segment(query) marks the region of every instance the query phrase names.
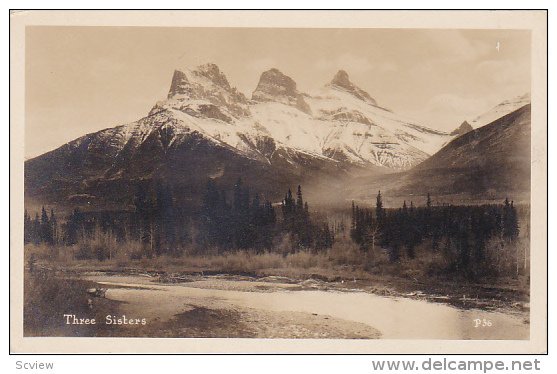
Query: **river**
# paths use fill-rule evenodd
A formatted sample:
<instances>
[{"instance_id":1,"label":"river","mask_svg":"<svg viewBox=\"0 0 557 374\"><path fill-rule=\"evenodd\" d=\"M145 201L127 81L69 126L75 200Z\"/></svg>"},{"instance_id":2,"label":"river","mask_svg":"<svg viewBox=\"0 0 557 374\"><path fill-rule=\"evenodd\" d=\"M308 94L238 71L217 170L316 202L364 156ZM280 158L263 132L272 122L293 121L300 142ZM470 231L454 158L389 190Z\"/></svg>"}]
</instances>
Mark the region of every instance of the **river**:
<instances>
[{"instance_id":1,"label":"river","mask_svg":"<svg viewBox=\"0 0 557 374\"><path fill-rule=\"evenodd\" d=\"M270 283L258 281L213 279L201 279L197 281L167 285L153 282L140 276L121 276L91 275L87 278L109 288L106 298L123 302L125 312L131 315L139 315L158 320L168 320L187 309L192 304L218 309L253 310L264 313L297 313L297 315L324 316L333 320L340 320L366 325L378 330L382 339L504 339L520 340L529 338L529 324L525 317L507 312L486 311L477 309L463 309L440 303L401 297L386 297L356 290L317 290L298 289L290 284Z\"/></svg>"}]
</instances>

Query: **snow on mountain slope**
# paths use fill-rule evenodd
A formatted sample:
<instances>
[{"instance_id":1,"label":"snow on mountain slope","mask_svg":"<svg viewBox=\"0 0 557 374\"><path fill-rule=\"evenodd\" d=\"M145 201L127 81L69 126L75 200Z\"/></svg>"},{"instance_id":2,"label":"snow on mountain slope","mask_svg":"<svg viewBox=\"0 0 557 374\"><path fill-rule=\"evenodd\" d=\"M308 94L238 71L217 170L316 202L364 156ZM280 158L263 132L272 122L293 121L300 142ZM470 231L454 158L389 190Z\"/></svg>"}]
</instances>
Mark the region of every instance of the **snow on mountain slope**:
<instances>
[{"instance_id":1,"label":"snow on mountain slope","mask_svg":"<svg viewBox=\"0 0 557 374\"><path fill-rule=\"evenodd\" d=\"M351 93L344 90L339 90L335 85L331 84L315 92L309 102L315 116L324 122L333 123L334 131L325 147L327 149L340 150L353 149L362 160L396 169L401 169L409 167L423 160L441 148L443 144L452 139L450 135L418 125L370 102L362 100Z\"/></svg>"},{"instance_id":2,"label":"snow on mountain slope","mask_svg":"<svg viewBox=\"0 0 557 374\"><path fill-rule=\"evenodd\" d=\"M371 164L396 169L404 169L421 162L452 138L450 135L414 124L377 105L376 101L366 92L350 82L347 72L339 71L330 83L323 88L310 94L300 94L292 80L276 70L272 68L273 76L278 77L275 82L264 84L274 88L262 93L260 82L253 96L258 102L251 106L252 115L258 124L264 127L272 137L287 146L327 156L340 161L345 161L362 165ZM266 71L262 76L262 80L269 81L269 75ZM285 92L289 92L289 101L284 100ZM264 95L265 101L259 98Z\"/></svg>"},{"instance_id":3,"label":"snow on mountain slope","mask_svg":"<svg viewBox=\"0 0 557 374\"><path fill-rule=\"evenodd\" d=\"M175 70L169 92L166 100L157 103L150 113L154 113L162 109L175 108L194 117L203 117L228 122L250 115L247 98L235 88L230 86L228 80L215 64L204 64L193 70L186 69Z\"/></svg>"},{"instance_id":4,"label":"snow on mountain slope","mask_svg":"<svg viewBox=\"0 0 557 374\"><path fill-rule=\"evenodd\" d=\"M223 185L232 185L240 176L259 190L279 198L289 186L318 180L325 185L348 184L362 171L367 175L385 175L384 171L408 169L425 160L458 135L441 132L421 126L382 107L366 92L350 81L347 72L339 71L328 84L310 94L300 92L294 80L274 68L263 73L252 97L248 98L231 85L216 65L206 64L193 69L176 70L166 99L155 104L148 115L134 122L88 134L35 158L25 161L25 194L41 201L65 201L71 205L86 195L86 204L101 201L109 206L119 206L133 200L133 190L138 181L163 179L180 190L192 192L182 196L185 204L191 204L191 197L203 190L208 178L218 178ZM524 98L503 103L476 121L478 123L500 116L528 99ZM442 174L434 180L446 183ZM390 174L395 181L402 173ZM475 155L461 154L464 159Z\"/></svg>"},{"instance_id":5,"label":"snow on mountain slope","mask_svg":"<svg viewBox=\"0 0 557 374\"><path fill-rule=\"evenodd\" d=\"M374 165L396 169L404 169L421 162L452 138L448 134L426 128L406 120L379 106L369 94L351 82L346 72L340 70L329 84L312 95L300 93L294 80L275 69L264 71L250 101L233 87L215 64L205 64L193 70L185 69L175 71L167 99L157 103L149 114L154 114L165 110L190 130L203 134L216 143L224 144L249 157L261 158L261 152L257 148L258 143L272 141L277 149L292 149L315 157L357 164L361 166Z\"/></svg>"},{"instance_id":6,"label":"snow on mountain slope","mask_svg":"<svg viewBox=\"0 0 557 374\"><path fill-rule=\"evenodd\" d=\"M287 147L306 151L312 154L323 155L339 161L344 161L361 165L372 164L397 169L408 167L427 158L428 154L408 143L417 139L407 132L401 131L393 125L394 131L376 124L363 115L359 116L350 111L345 112L344 107L333 109L325 115L321 112L323 102L310 98L306 98L313 113L320 113L322 117L311 116L290 106L275 102L259 103L251 107L253 117L258 125L278 143Z\"/></svg>"},{"instance_id":7,"label":"snow on mountain slope","mask_svg":"<svg viewBox=\"0 0 557 374\"><path fill-rule=\"evenodd\" d=\"M470 125L475 129L486 125L526 105L530 104L531 100L530 92L525 94L509 100L504 101L486 112L480 115L471 121L470 120Z\"/></svg>"},{"instance_id":8,"label":"snow on mountain slope","mask_svg":"<svg viewBox=\"0 0 557 374\"><path fill-rule=\"evenodd\" d=\"M313 154L322 155L323 141L330 131L330 128L326 126L319 126L319 123L311 116L291 106L275 102L268 102L266 103L257 103L251 107L253 115L252 119L257 127L274 139L279 143L291 148L299 149Z\"/></svg>"},{"instance_id":9,"label":"snow on mountain slope","mask_svg":"<svg viewBox=\"0 0 557 374\"><path fill-rule=\"evenodd\" d=\"M262 73L259 82L250 99L233 87L215 64L205 64L193 69L181 69L174 72L167 98L156 103L147 116L133 123L97 132L68 143L67 147L80 147L81 142L87 143L88 149L107 149L115 164L144 149L146 140L163 150L179 146L179 142L187 142L190 137L199 135L216 145L223 147L244 157L268 163L276 154L287 158L291 155L303 155L334 164L357 165L361 167L376 166L392 169L406 169L421 162L434 153L453 137L448 134L423 127L380 107L374 98L350 81L348 74L341 69L328 84L310 95L298 91L296 82L275 68Z\"/></svg>"},{"instance_id":10,"label":"snow on mountain slope","mask_svg":"<svg viewBox=\"0 0 557 374\"><path fill-rule=\"evenodd\" d=\"M121 131L106 130L115 147L137 147L149 134L154 124L163 120L155 116L164 113L165 128L174 135L169 145L193 133L201 134L214 143L228 148L248 158L268 162L277 149L299 152L317 158L363 166L374 165L398 170L409 168L425 160L457 136L455 132L449 134L422 126L379 106L374 98L350 81L348 74L340 70L327 85L308 94L299 92L294 80L274 68L264 72L250 100L232 86L215 64L205 64L193 70L185 69L175 71L167 99L156 104L151 111L149 116L135 123L122 127ZM506 101L474 120L475 125L494 120L530 101L528 94L512 100Z\"/></svg>"}]
</instances>

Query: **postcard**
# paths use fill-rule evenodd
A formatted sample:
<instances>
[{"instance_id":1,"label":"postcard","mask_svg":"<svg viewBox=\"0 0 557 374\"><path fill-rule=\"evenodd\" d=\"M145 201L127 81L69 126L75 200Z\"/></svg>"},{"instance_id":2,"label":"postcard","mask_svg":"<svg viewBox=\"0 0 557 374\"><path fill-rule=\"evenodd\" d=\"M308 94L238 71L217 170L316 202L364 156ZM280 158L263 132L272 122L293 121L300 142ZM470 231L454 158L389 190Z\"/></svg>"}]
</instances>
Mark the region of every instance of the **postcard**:
<instances>
[{"instance_id":1,"label":"postcard","mask_svg":"<svg viewBox=\"0 0 557 374\"><path fill-rule=\"evenodd\" d=\"M540 11L59 11L15 11L11 13L11 213L11 351L38 353L544 353L547 349L547 13Z\"/></svg>"}]
</instances>

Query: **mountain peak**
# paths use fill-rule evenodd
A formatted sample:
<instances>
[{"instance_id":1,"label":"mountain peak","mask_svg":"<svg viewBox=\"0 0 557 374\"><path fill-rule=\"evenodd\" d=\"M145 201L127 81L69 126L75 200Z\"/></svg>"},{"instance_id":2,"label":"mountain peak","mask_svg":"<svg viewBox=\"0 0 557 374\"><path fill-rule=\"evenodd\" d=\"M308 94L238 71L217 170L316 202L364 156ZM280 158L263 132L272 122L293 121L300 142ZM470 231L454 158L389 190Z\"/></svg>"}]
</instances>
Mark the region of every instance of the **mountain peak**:
<instances>
[{"instance_id":1,"label":"mountain peak","mask_svg":"<svg viewBox=\"0 0 557 374\"><path fill-rule=\"evenodd\" d=\"M225 75L222 73L217 65L213 63L209 63L200 65L192 72L195 74L206 78L215 84L221 87L226 89L230 89L230 85Z\"/></svg>"},{"instance_id":2,"label":"mountain peak","mask_svg":"<svg viewBox=\"0 0 557 374\"><path fill-rule=\"evenodd\" d=\"M309 106L305 101L302 94L297 89L296 82L290 77L284 74L276 68L273 68L262 73L258 84L252 95L252 100L259 102L278 102L295 107L304 112L309 113L311 112Z\"/></svg>"},{"instance_id":3,"label":"mountain peak","mask_svg":"<svg viewBox=\"0 0 557 374\"><path fill-rule=\"evenodd\" d=\"M220 74L221 73L219 67L214 63L209 63L211 62L203 64L197 66L196 71L212 72L216 74Z\"/></svg>"},{"instance_id":4,"label":"mountain peak","mask_svg":"<svg viewBox=\"0 0 557 374\"><path fill-rule=\"evenodd\" d=\"M189 82L186 75L183 71L179 70L174 70L170 88L168 94L168 99L176 95L184 94L187 92L186 87L188 86Z\"/></svg>"},{"instance_id":5,"label":"mountain peak","mask_svg":"<svg viewBox=\"0 0 557 374\"><path fill-rule=\"evenodd\" d=\"M167 97L167 101L157 103L151 110L150 114L156 113L163 109L173 108L198 117L220 119L230 123L232 117L240 118L249 115L249 110L246 97L235 88L230 85L226 77L216 64L208 63L198 66L194 69L176 69L173 74L171 85Z\"/></svg>"},{"instance_id":6,"label":"mountain peak","mask_svg":"<svg viewBox=\"0 0 557 374\"><path fill-rule=\"evenodd\" d=\"M276 68L273 68L262 73L257 87L252 96L252 100L263 101L268 101L269 97L281 96L294 97L298 94L296 82L290 77L284 74Z\"/></svg>"},{"instance_id":7,"label":"mountain peak","mask_svg":"<svg viewBox=\"0 0 557 374\"><path fill-rule=\"evenodd\" d=\"M207 63L199 66L192 70L188 69L176 69L174 72L170 89L168 95L168 99L176 95L181 95L191 93L194 88L195 84L200 85L207 86L208 84L217 86L228 91L232 89L224 73L222 73L217 65L213 63ZM199 82L204 79L209 82Z\"/></svg>"},{"instance_id":8,"label":"mountain peak","mask_svg":"<svg viewBox=\"0 0 557 374\"><path fill-rule=\"evenodd\" d=\"M463 121L461 125L450 133L450 135L455 135L459 136L464 134L468 132L473 130L473 128L467 121Z\"/></svg>"},{"instance_id":9,"label":"mountain peak","mask_svg":"<svg viewBox=\"0 0 557 374\"><path fill-rule=\"evenodd\" d=\"M348 88L352 87L353 85L350 81L348 73L344 70L339 70L332 79L331 84L339 87Z\"/></svg>"},{"instance_id":10,"label":"mountain peak","mask_svg":"<svg viewBox=\"0 0 557 374\"><path fill-rule=\"evenodd\" d=\"M331 87L345 91L356 97L361 100L367 102L372 105L377 106L377 102L365 91L355 85L350 81L348 73L344 70L340 69L335 75L331 81L330 84Z\"/></svg>"}]
</instances>

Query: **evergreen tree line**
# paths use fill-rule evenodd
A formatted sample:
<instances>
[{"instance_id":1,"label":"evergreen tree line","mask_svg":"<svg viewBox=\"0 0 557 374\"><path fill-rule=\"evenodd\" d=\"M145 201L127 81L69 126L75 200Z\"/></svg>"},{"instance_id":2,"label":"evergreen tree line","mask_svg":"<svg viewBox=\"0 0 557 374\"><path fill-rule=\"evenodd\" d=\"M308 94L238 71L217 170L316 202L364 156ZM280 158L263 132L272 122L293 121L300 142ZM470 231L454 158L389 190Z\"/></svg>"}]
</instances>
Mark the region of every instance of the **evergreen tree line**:
<instances>
[{"instance_id":1,"label":"evergreen tree line","mask_svg":"<svg viewBox=\"0 0 557 374\"><path fill-rule=\"evenodd\" d=\"M427 239L430 243L432 250L442 252L449 261L449 270L470 277L475 276L484 266L486 246L490 239L495 238L508 242L513 242L518 238L519 228L516 209L513 202L506 199L503 204L496 204L473 206L458 206L452 205L432 206L429 193L424 207L415 207L412 201L409 206L404 202L402 207L397 209L387 209L383 208L381 193L378 192L375 209L360 208L352 202L351 238L366 252L375 250L377 245L387 250L391 261L396 262L403 253L409 258L415 258L415 248Z\"/></svg>"},{"instance_id":2,"label":"evergreen tree line","mask_svg":"<svg viewBox=\"0 0 557 374\"><path fill-rule=\"evenodd\" d=\"M176 206L173 192L170 186L158 181L154 183L141 183L137 185L133 203L135 210L129 226L129 233L133 239L142 242L145 253L137 255L145 255L149 258L164 254L175 256L181 255L184 245L191 243L188 226L189 216Z\"/></svg>"},{"instance_id":3,"label":"evergreen tree line","mask_svg":"<svg viewBox=\"0 0 557 374\"><path fill-rule=\"evenodd\" d=\"M233 187L231 202L226 198L229 194L225 191L220 191L212 180L208 182L202 205L199 229L202 243L208 245L215 246L223 250L244 249L271 250L276 237L285 233L290 234L292 241L292 250L313 248L318 249L331 248L333 241L333 235L328 224L315 225L310 218L309 205L303 199L301 186L298 186L297 195L295 200L290 189L281 203L282 220L277 219L277 215L271 202L267 200L263 201L257 192L251 197L249 187L243 185L240 178Z\"/></svg>"},{"instance_id":4,"label":"evergreen tree line","mask_svg":"<svg viewBox=\"0 0 557 374\"><path fill-rule=\"evenodd\" d=\"M280 235L290 234L293 250L307 248L320 249L331 248L334 238L334 234L327 224L314 224L310 218L309 205L304 202L300 185L295 200L290 189L281 204L282 220L278 219L275 209L270 201L262 199L260 193L250 194L250 189L239 179L231 191L220 190L212 179L208 182L199 210L188 212L176 206L172 188L160 182L150 182L138 183L134 197L132 211L107 212L84 212L76 208L65 218L65 222L59 225L53 209L49 216L43 206L41 217L37 214L33 221L25 210L25 243L45 243L49 245L62 244L70 246L90 241L101 233L119 242L133 241L141 243L142 251L134 256L148 258L164 254L179 256L185 247L195 244L202 248L215 247L220 250L253 249L260 251L272 249L274 240ZM94 254L87 248L78 255L82 258L97 257L101 259L109 257L108 250L97 249Z\"/></svg>"},{"instance_id":5,"label":"evergreen tree line","mask_svg":"<svg viewBox=\"0 0 557 374\"><path fill-rule=\"evenodd\" d=\"M61 224L61 228L60 243L67 245L72 245L80 243L87 239L91 239L100 234L105 234L118 242L123 242L127 240L136 240L140 237L136 234L138 217L137 212L120 211L85 212L76 207L66 218L66 222Z\"/></svg>"},{"instance_id":6,"label":"evergreen tree line","mask_svg":"<svg viewBox=\"0 0 557 374\"><path fill-rule=\"evenodd\" d=\"M24 243L26 244L30 243L39 244L44 243L52 245L58 242L58 226L57 219L52 208L49 216L44 206L42 206L40 218L37 212L32 220L26 209L24 212Z\"/></svg>"},{"instance_id":7,"label":"evergreen tree line","mask_svg":"<svg viewBox=\"0 0 557 374\"><path fill-rule=\"evenodd\" d=\"M312 248L319 250L331 248L334 241L334 235L327 222L319 225L313 223L310 218L309 207L308 203L304 201L301 186L298 186L295 200L290 188L284 198L281 204L281 209L283 218L282 225L282 230L291 234L293 239L293 250Z\"/></svg>"},{"instance_id":8,"label":"evergreen tree line","mask_svg":"<svg viewBox=\"0 0 557 374\"><path fill-rule=\"evenodd\" d=\"M243 185L242 180L238 179L233 188L231 200L229 202L227 191L219 190L214 180L209 180L203 199L199 221L199 240L200 244L225 250L254 248L260 250L271 247L276 221L276 214L269 200L262 201L260 195L256 193L251 198L249 188Z\"/></svg>"},{"instance_id":9,"label":"evergreen tree line","mask_svg":"<svg viewBox=\"0 0 557 374\"><path fill-rule=\"evenodd\" d=\"M188 224L189 219L182 210L175 207L173 195L170 187L160 182L152 183L146 182L137 184L133 204L133 211L117 211L83 212L77 207L65 218L65 222L58 223L53 209L49 217L43 206L40 220L37 212L35 219L31 220L29 214L25 210L24 219L24 242L38 244L42 243L50 245L62 244L70 246L87 242L93 240L101 234L112 239L116 242L136 241L142 243L144 251L135 255L149 257L162 254L179 255L185 244L191 243ZM83 258L95 256L101 259L107 258L110 248L106 248L97 253L86 253L86 249L77 255Z\"/></svg>"}]
</instances>

